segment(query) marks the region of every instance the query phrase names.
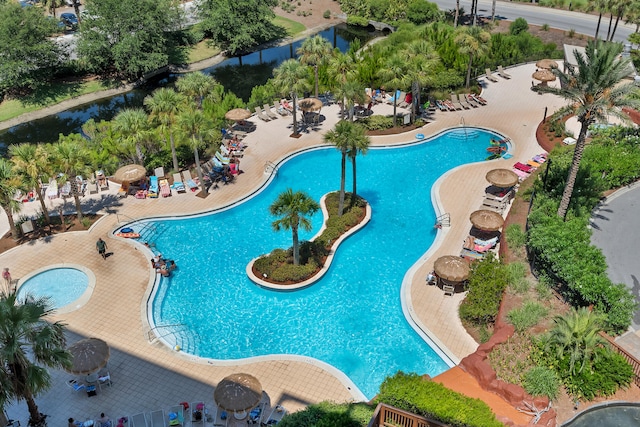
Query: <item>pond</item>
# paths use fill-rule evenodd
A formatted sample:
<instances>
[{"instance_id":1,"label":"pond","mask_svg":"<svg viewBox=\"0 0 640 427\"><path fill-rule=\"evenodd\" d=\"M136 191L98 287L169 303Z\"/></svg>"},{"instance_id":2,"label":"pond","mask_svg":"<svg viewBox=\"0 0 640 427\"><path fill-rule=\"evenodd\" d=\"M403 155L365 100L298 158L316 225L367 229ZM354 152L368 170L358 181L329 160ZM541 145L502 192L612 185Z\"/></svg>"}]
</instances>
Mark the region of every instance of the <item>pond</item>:
<instances>
[{"instance_id":1,"label":"pond","mask_svg":"<svg viewBox=\"0 0 640 427\"><path fill-rule=\"evenodd\" d=\"M122 109L141 107L145 97L158 87L172 84L179 75L168 75L151 81L139 88L123 94L105 98L27 123L21 124L0 132L0 149L5 150L8 145L24 142L56 142L60 134L80 133L82 125L92 117L95 121L110 120ZM254 86L264 84L272 75L272 70L285 60L295 57L295 52L305 39L283 45L268 48L239 57L229 58L216 65L202 71L212 74L225 88L247 101ZM317 34L330 41L333 46L343 52L347 51L354 40L359 39L363 44L377 34L339 24Z\"/></svg>"}]
</instances>

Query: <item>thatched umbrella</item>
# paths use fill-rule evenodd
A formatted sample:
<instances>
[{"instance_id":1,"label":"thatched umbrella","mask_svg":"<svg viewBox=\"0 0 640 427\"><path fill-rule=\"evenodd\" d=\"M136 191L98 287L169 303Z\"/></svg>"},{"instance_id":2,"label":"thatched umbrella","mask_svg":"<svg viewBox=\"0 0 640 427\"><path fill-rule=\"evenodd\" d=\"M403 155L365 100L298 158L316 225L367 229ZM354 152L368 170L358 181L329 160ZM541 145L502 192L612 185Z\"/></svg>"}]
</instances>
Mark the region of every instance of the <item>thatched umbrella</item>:
<instances>
[{"instance_id":1,"label":"thatched umbrella","mask_svg":"<svg viewBox=\"0 0 640 427\"><path fill-rule=\"evenodd\" d=\"M473 226L478 229L484 231L496 231L500 229L504 224L504 219L498 212L482 209L473 212L470 216L470 220Z\"/></svg>"},{"instance_id":2,"label":"thatched umbrella","mask_svg":"<svg viewBox=\"0 0 640 427\"><path fill-rule=\"evenodd\" d=\"M247 411L253 408L260 402L262 395L262 387L258 379L249 374L243 373L236 373L228 376L221 380L215 389L214 394L214 399L217 405L228 411L235 412L240 412Z\"/></svg>"},{"instance_id":3,"label":"thatched umbrella","mask_svg":"<svg viewBox=\"0 0 640 427\"><path fill-rule=\"evenodd\" d=\"M532 74L533 78L542 82L541 85L546 85L548 81L553 81L557 78L556 77L553 73L553 72L547 69L540 69Z\"/></svg>"},{"instance_id":4,"label":"thatched umbrella","mask_svg":"<svg viewBox=\"0 0 640 427\"><path fill-rule=\"evenodd\" d=\"M467 279L469 275L469 265L465 260L458 256L446 255L448 256L443 256L437 259L434 264L434 270L439 278L452 282L461 282Z\"/></svg>"},{"instance_id":5,"label":"thatched umbrella","mask_svg":"<svg viewBox=\"0 0 640 427\"><path fill-rule=\"evenodd\" d=\"M72 357L72 366L68 371L73 374L84 375L93 373L106 366L110 356L110 350L108 344L103 340L96 338L87 338L79 341L69 346L68 350Z\"/></svg>"},{"instance_id":6,"label":"thatched umbrella","mask_svg":"<svg viewBox=\"0 0 640 427\"><path fill-rule=\"evenodd\" d=\"M513 186L518 183L518 175L514 172L508 169L493 169L486 174L486 178L488 182L497 187L504 188L508 188Z\"/></svg>"},{"instance_id":7,"label":"thatched umbrella","mask_svg":"<svg viewBox=\"0 0 640 427\"><path fill-rule=\"evenodd\" d=\"M298 105L301 110L305 112L320 110L321 109L323 104L321 100L316 98L304 98L298 102Z\"/></svg>"},{"instance_id":8,"label":"thatched umbrella","mask_svg":"<svg viewBox=\"0 0 640 427\"><path fill-rule=\"evenodd\" d=\"M251 112L249 110L241 108L236 108L229 111L225 114L225 118L229 120L236 121L241 121L246 119L250 117L251 116Z\"/></svg>"},{"instance_id":9,"label":"thatched umbrella","mask_svg":"<svg viewBox=\"0 0 640 427\"><path fill-rule=\"evenodd\" d=\"M547 69L558 68L558 64L555 60L549 59L542 59L537 62L536 63L536 67L544 69Z\"/></svg>"},{"instance_id":10,"label":"thatched umbrella","mask_svg":"<svg viewBox=\"0 0 640 427\"><path fill-rule=\"evenodd\" d=\"M121 183L125 181L129 182L129 183L138 181L142 179L146 176L146 170L144 166L136 164L131 164L122 167L117 170L114 175L113 178L115 181Z\"/></svg>"}]
</instances>

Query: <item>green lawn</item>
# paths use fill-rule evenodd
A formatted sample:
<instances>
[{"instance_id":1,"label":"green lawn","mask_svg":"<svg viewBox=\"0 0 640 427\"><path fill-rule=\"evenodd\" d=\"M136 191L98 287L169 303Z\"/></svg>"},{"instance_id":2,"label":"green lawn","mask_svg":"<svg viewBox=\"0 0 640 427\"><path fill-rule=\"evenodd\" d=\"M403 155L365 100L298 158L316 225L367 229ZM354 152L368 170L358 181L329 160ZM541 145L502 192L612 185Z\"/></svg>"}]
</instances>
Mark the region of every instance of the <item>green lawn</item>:
<instances>
[{"instance_id":1,"label":"green lawn","mask_svg":"<svg viewBox=\"0 0 640 427\"><path fill-rule=\"evenodd\" d=\"M276 25L284 27L287 31L288 35L294 37L299 34L306 30L306 27L302 24L298 22L280 16L276 16L273 22Z\"/></svg>"},{"instance_id":2,"label":"green lawn","mask_svg":"<svg viewBox=\"0 0 640 427\"><path fill-rule=\"evenodd\" d=\"M220 53L220 49L217 47L209 47L207 40L203 40L191 48L189 52L188 59L189 64L201 61L215 56Z\"/></svg>"}]
</instances>

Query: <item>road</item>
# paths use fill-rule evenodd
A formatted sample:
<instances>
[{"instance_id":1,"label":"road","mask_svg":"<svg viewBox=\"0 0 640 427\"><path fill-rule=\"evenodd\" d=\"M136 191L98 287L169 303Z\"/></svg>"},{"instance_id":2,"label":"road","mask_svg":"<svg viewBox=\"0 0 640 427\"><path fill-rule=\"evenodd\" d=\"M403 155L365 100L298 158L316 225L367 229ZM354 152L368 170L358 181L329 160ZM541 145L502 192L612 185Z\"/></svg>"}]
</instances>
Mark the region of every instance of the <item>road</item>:
<instances>
[{"instance_id":1,"label":"road","mask_svg":"<svg viewBox=\"0 0 640 427\"><path fill-rule=\"evenodd\" d=\"M538 25L547 24L551 27L567 31L573 29L580 34L594 36L597 25L598 16L562 10L539 7L531 4L515 2L496 1L496 18L512 21L519 17L525 18L528 23ZM626 42L628 36L635 31L635 26L626 25L620 20L614 39L616 41ZM478 15L491 18L492 1L486 0L479 0ZM447 10L455 9L456 4L455 0L430 0L438 5L440 9ZM609 21L608 17L603 17L599 35L606 35ZM471 0L461 0L460 5L468 13L471 8Z\"/></svg>"}]
</instances>

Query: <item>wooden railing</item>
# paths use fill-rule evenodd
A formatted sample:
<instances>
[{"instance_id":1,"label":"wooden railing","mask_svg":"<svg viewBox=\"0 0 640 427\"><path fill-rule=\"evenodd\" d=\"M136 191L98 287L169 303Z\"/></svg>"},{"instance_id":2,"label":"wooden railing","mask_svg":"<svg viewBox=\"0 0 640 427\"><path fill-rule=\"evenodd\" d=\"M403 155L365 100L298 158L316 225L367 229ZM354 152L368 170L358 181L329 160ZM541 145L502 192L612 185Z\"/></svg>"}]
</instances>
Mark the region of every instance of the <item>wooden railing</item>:
<instances>
[{"instance_id":1,"label":"wooden railing","mask_svg":"<svg viewBox=\"0 0 640 427\"><path fill-rule=\"evenodd\" d=\"M377 407L367 427L446 427L447 425L403 410L381 403Z\"/></svg>"},{"instance_id":2,"label":"wooden railing","mask_svg":"<svg viewBox=\"0 0 640 427\"><path fill-rule=\"evenodd\" d=\"M600 335L608 341L611 345L613 349L625 358L628 363L632 366L634 374L634 378L633 380L636 385L640 387L640 361L635 357L617 344L612 337L605 333L601 331Z\"/></svg>"}]
</instances>

